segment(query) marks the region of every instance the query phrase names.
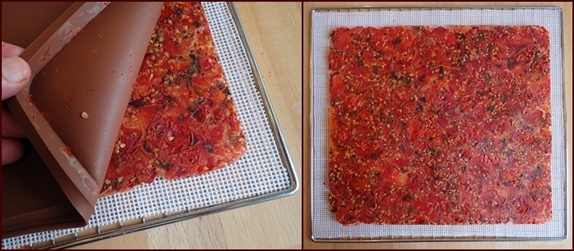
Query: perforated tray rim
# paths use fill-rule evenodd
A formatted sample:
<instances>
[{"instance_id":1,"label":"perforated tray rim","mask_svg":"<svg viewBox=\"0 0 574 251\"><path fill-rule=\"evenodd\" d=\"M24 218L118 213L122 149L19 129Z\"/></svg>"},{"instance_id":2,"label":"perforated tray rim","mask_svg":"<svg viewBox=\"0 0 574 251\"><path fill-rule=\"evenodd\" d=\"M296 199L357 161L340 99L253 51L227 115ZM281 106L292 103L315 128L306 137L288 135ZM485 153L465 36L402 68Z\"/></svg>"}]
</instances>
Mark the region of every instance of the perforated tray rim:
<instances>
[{"instance_id":1,"label":"perforated tray rim","mask_svg":"<svg viewBox=\"0 0 574 251\"><path fill-rule=\"evenodd\" d=\"M311 79L311 109L310 113L311 133L311 240L318 242L405 242L438 241L524 241L547 240L561 240L566 238L567 214L567 168L566 153L567 149L565 95L565 80L563 66L564 62L563 15L561 7L551 6L497 7L487 6L476 6L472 7L358 7L344 8L317 8L312 10L311 21L310 73ZM556 66L560 73L552 75L551 80L552 124L553 128L558 124L559 132L555 134L553 130L553 154L557 153L562 157L563 165L558 166L559 170L552 173L553 187L553 196L559 194L561 198L552 200L559 202L564 209L559 211L562 221L558 220L557 224L561 224L563 234L547 237L529 237L498 235L471 235L463 236L439 234L445 232L440 230L438 235L389 234L385 235L375 235L371 232L348 230L333 219L327 227L318 222L317 209L322 213L330 213L324 199L318 196L325 196L325 178L321 176L322 172L326 173L326 167L324 154L317 150L324 150L325 145L317 142L317 135L321 134L320 140L325 140L323 132L324 128L318 128L317 124L324 124L326 121L317 121L317 114L325 116L324 111L316 111L317 107L323 105L327 96L325 89L317 89L318 84L324 87L325 83L316 80L316 73L322 70L315 68L324 64L317 59L322 57L317 55L320 46L329 46L324 44L318 44L316 36L320 36L316 30L317 18L317 13L325 14L350 13L381 12L420 11L433 11L458 10L462 11L475 10L496 10L500 11L523 10L543 10L558 11L559 28L553 31L559 31L559 41L551 41L551 50L558 48L559 53L550 56L559 57L551 61L551 69ZM383 225L375 226L367 224L361 224L365 229L389 228L397 225ZM408 25L429 25L424 23L420 24L404 24L396 22L385 26ZM333 230L325 234L325 228L337 228L338 235L333 234ZM552 101L552 93L557 93L558 102ZM555 182L557 174L561 176L562 181ZM554 114L556 104L561 112ZM556 217L555 205L553 205L553 217ZM353 27L348 22L341 26ZM559 138L558 147L556 147L555 138ZM555 186L560 187L558 191L554 190ZM318 158L322 158L323 164L318 159ZM430 226L439 228L444 226Z\"/></svg>"}]
</instances>

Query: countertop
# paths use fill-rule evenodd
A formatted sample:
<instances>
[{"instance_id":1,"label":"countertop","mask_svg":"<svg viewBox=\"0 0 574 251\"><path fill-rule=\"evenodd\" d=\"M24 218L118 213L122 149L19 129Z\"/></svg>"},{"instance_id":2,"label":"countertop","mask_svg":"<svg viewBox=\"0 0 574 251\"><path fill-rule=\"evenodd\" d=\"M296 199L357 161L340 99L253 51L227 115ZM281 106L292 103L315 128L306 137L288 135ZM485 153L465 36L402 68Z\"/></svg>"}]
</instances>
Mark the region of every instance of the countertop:
<instances>
[{"instance_id":1,"label":"countertop","mask_svg":"<svg viewBox=\"0 0 574 251\"><path fill-rule=\"evenodd\" d=\"M505 248L528 249L533 248L572 249L572 157L571 153L572 145L572 73L569 69L572 69L572 3L553 3L549 2L539 3L500 3L480 2L479 6L497 6L510 5L533 6L537 5L548 6L559 6L563 8L564 28L564 49L565 63L564 67L565 75L565 92L567 115L567 169L569 174L567 191L567 223L567 239L560 241L514 242L428 242L406 243L320 243L311 241L310 200L310 148L311 144L309 135L310 129L310 80L310 43L311 11L316 8L330 8L363 7L371 6L376 7L429 7L468 6L477 5L477 3L428 3L416 2L394 3L362 2L344 3L328 2L324 3L304 3L303 10L303 48L304 75L303 80L304 106L303 123L304 127L303 144L304 153L303 160L304 171L303 176L304 211L303 218L303 249L310 249L420 249L484 249Z\"/></svg>"},{"instance_id":2,"label":"countertop","mask_svg":"<svg viewBox=\"0 0 574 251\"><path fill-rule=\"evenodd\" d=\"M187 220L74 247L78 249L138 249L159 248L163 249L180 248L188 249L229 248L301 249L302 224L301 189L293 195L249 206ZM236 5L267 89L299 180L301 181L301 137L302 133L301 120L302 106L301 78L302 74L301 21L302 3L237 3Z\"/></svg>"}]
</instances>

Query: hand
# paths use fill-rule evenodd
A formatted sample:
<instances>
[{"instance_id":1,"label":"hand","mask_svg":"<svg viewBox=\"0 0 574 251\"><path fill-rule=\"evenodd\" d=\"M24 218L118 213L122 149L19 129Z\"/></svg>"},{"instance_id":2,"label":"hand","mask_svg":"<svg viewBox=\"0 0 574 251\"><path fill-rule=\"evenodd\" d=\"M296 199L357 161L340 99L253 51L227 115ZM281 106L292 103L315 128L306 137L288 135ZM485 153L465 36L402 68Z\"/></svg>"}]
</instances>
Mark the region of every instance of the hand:
<instances>
[{"instance_id":1,"label":"hand","mask_svg":"<svg viewBox=\"0 0 574 251\"><path fill-rule=\"evenodd\" d=\"M2 99L3 101L19 92L25 85L31 76L31 72L29 64L19 57L23 49L17 46L8 43L2 42ZM23 144L17 139L26 137L20 126L16 123L11 113L3 104L2 109L2 165L10 164L18 160L23 154Z\"/></svg>"}]
</instances>

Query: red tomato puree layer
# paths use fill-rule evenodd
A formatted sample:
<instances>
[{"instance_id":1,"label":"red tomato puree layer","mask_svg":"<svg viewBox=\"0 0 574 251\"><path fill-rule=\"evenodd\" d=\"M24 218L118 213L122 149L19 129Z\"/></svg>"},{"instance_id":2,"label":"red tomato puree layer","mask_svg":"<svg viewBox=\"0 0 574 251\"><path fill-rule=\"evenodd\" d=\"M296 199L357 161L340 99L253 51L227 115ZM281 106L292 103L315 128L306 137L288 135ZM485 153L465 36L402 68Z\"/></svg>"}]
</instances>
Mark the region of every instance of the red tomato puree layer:
<instances>
[{"instance_id":1,"label":"red tomato puree layer","mask_svg":"<svg viewBox=\"0 0 574 251\"><path fill-rule=\"evenodd\" d=\"M166 2L162 10L132 93L130 102L124 117L119 135L102 190L102 195L108 195L120 191L127 191L140 184L152 182L158 176L174 179L202 174L225 166L234 162L246 153L246 142L228 86L228 82L223 72L204 10L199 2Z\"/></svg>"},{"instance_id":2,"label":"red tomato puree layer","mask_svg":"<svg viewBox=\"0 0 574 251\"><path fill-rule=\"evenodd\" d=\"M328 181L330 209L341 224L348 225L362 223L393 224L537 224L549 221L552 217L550 165L551 147L550 115L549 36L547 30L539 26L469 26L423 27L406 26L374 28L367 27L339 28L332 31L328 58L330 74L329 143Z\"/></svg>"}]
</instances>

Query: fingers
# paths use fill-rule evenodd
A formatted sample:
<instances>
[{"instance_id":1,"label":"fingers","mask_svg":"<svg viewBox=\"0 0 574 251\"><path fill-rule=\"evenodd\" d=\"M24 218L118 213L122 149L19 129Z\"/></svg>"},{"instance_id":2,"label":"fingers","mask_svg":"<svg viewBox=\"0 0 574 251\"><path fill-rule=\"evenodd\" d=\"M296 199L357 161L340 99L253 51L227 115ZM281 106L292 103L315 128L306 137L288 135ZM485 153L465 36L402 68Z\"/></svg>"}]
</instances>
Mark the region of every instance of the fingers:
<instances>
[{"instance_id":1,"label":"fingers","mask_svg":"<svg viewBox=\"0 0 574 251\"><path fill-rule=\"evenodd\" d=\"M8 139L2 138L2 164L3 166L14 162L21 158L24 152L24 147L22 143L17 140L13 139Z\"/></svg>"},{"instance_id":2,"label":"fingers","mask_svg":"<svg viewBox=\"0 0 574 251\"><path fill-rule=\"evenodd\" d=\"M16 56L20 55L23 51L24 49L20 47L4 42L2 42L2 57L7 57Z\"/></svg>"},{"instance_id":3,"label":"fingers","mask_svg":"<svg viewBox=\"0 0 574 251\"><path fill-rule=\"evenodd\" d=\"M2 108L2 137L13 138L25 138L26 136L23 129L20 126L15 120L10 111L6 108Z\"/></svg>"},{"instance_id":4,"label":"fingers","mask_svg":"<svg viewBox=\"0 0 574 251\"><path fill-rule=\"evenodd\" d=\"M2 42L2 101L14 95L21 90L30 78L31 72L29 64L25 61L17 56L21 54L24 49L22 48L8 43Z\"/></svg>"},{"instance_id":5,"label":"fingers","mask_svg":"<svg viewBox=\"0 0 574 251\"><path fill-rule=\"evenodd\" d=\"M2 43L2 101L14 95L22 89L30 78L31 74L30 68L27 62L17 56L21 54L23 49L17 46L3 42ZM3 107L2 110L2 164L3 166L14 162L21 158L24 152L24 147L22 143L16 139L5 138L3 137L20 138L25 136L20 126L17 125L9 111Z\"/></svg>"},{"instance_id":6,"label":"fingers","mask_svg":"<svg viewBox=\"0 0 574 251\"><path fill-rule=\"evenodd\" d=\"M30 67L27 62L20 58L16 56L12 56L10 57L2 58L2 101L16 94L25 86L31 75Z\"/></svg>"}]
</instances>

